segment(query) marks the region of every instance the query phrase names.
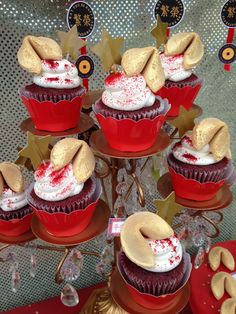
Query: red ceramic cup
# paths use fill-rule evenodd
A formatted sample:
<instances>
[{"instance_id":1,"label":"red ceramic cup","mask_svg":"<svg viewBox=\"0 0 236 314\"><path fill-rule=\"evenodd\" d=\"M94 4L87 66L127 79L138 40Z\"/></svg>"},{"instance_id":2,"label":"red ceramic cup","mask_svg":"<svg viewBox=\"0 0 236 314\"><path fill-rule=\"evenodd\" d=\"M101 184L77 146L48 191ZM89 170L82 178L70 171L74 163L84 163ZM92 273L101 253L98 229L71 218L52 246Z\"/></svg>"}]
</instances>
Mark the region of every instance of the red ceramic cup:
<instances>
[{"instance_id":1,"label":"red ceramic cup","mask_svg":"<svg viewBox=\"0 0 236 314\"><path fill-rule=\"evenodd\" d=\"M49 101L45 101L41 102L37 100L32 98L27 98L21 95L21 98L28 112L32 119L36 129L40 130L44 130L52 132L58 132L73 128L77 126L80 118L80 114L83 103L83 95L73 98L71 101L67 100L62 100L56 103Z\"/></svg>"},{"instance_id":2,"label":"red ceramic cup","mask_svg":"<svg viewBox=\"0 0 236 314\"><path fill-rule=\"evenodd\" d=\"M28 231L30 228L31 222L32 216L33 218L33 213L29 213L22 218L16 219L11 219L7 221L2 219L0 219L0 234L11 237L16 237L21 235Z\"/></svg>"},{"instance_id":3,"label":"red ceramic cup","mask_svg":"<svg viewBox=\"0 0 236 314\"><path fill-rule=\"evenodd\" d=\"M218 182L210 182L200 183L200 182L193 179L189 179L185 177L181 174L175 172L173 168L169 167L169 170L171 178L171 182L176 195L182 198L187 199L199 201L204 201L212 199L223 185L224 185L225 181L226 180L222 180Z\"/></svg>"},{"instance_id":4,"label":"red ceramic cup","mask_svg":"<svg viewBox=\"0 0 236 314\"><path fill-rule=\"evenodd\" d=\"M96 112L94 105L93 107L94 112L106 139L109 145L114 149L121 151L133 152L145 150L149 148L154 144L160 130L166 118L167 113L170 108L169 102L165 99L160 99L163 104L163 110L160 115L159 115L153 119L145 118L135 121L131 119L118 119L111 117L105 117L101 114Z\"/></svg>"},{"instance_id":5,"label":"red ceramic cup","mask_svg":"<svg viewBox=\"0 0 236 314\"><path fill-rule=\"evenodd\" d=\"M190 256L189 254L185 252L183 256L186 260L186 264L187 266L182 283L178 290L171 294L168 294L159 296L155 296L150 294L144 293L141 292L131 285L128 282L125 278L124 274L123 274L119 265L119 255L118 258L118 263L117 265L119 272L123 279L134 301L144 307L144 308L156 310L162 310L168 307L172 306L178 302L180 297L182 296L184 286L185 286L189 279L191 272L192 266Z\"/></svg>"},{"instance_id":6,"label":"red ceramic cup","mask_svg":"<svg viewBox=\"0 0 236 314\"><path fill-rule=\"evenodd\" d=\"M80 233L87 227L91 220L99 199L102 191L101 184L98 179L96 184L97 184L92 203L88 205L85 209L79 209L75 210L70 213L57 212L53 213L49 213L43 210L37 209L35 208L29 203L34 211L34 212L40 221L44 226L50 234L59 237L68 237L73 236Z\"/></svg>"},{"instance_id":7,"label":"red ceramic cup","mask_svg":"<svg viewBox=\"0 0 236 314\"><path fill-rule=\"evenodd\" d=\"M175 87L168 87L164 86L154 94L157 95L161 97L162 98L167 98L169 102L171 105L171 109L168 111L167 116L170 117L174 117L179 115L180 106L182 106L187 110L189 110L198 94L202 86L202 82L199 82L199 83L192 87L193 86Z\"/></svg>"}]
</instances>

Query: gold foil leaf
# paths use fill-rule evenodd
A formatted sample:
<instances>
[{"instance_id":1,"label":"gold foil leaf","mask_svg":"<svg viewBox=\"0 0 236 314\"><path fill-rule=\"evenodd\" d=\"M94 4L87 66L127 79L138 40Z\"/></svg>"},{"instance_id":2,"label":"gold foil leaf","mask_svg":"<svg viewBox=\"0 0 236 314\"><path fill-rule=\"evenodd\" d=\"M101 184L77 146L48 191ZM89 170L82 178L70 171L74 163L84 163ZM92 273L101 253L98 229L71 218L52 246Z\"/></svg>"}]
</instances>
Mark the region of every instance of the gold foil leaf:
<instances>
[{"instance_id":1,"label":"gold foil leaf","mask_svg":"<svg viewBox=\"0 0 236 314\"><path fill-rule=\"evenodd\" d=\"M233 271L235 267L235 263L234 258L230 251L228 249L221 247L215 247L211 249L208 255L208 261L210 266L213 271L216 271L219 267L221 263L222 262L225 267L232 271Z\"/></svg>"},{"instance_id":2,"label":"gold foil leaf","mask_svg":"<svg viewBox=\"0 0 236 314\"><path fill-rule=\"evenodd\" d=\"M169 122L178 129L179 135L181 137L188 131L193 129L195 124L194 121L198 114L198 111L195 109L191 109L187 110L182 106L180 106L180 110L179 115L180 116Z\"/></svg>"},{"instance_id":3,"label":"gold foil leaf","mask_svg":"<svg viewBox=\"0 0 236 314\"><path fill-rule=\"evenodd\" d=\"M157 209L157 214L169 224L171 225L176 214L180 212L183 208L184 207L175 202L175 194L173 191L169 196L164 199L158 199L154 200L154 203Z\"/></svg>"},{"instance_id":4,"label":"gold foil leaf","mask_svg":"<svg viewBox=\"0 0 236 314\"><path fill-rule=\"evenodd\" d=\"M220 300L223 296L225 292L225 291L232 297L236 297L236 281L232 276L231 274L224 272L218 272L212 277L211 284L211 289L214 296L217 300Z\"/></svg>"},{"instance_id":5,"label":"gold foil leaf","mask_svg":"<svg viewBox=\"0 0 236 314\"><path fill-rule=\"evenodd\" d=\"M94 45L91 49L92 52L100 58L104 71L109 71L114 64L120 64L121 60L121 56L120 51L122 47L124 42L124 38L115 38L111 37L108 31L104 29L102 33L101 42L97 44Z\"/></svg>"},{"instance_id":6,"label":"gold foil leaf","mask_svg":"<svg viewBox=\"0 0 236 314\"><path fill-rule=\"evenodd\" d=\"M227 299L223 302L220 310L220 314L235 314L236 312L236 298L231 298Z\"/></svg>"},{"instance_id":7,"label":"gold foil leaf","mask_svg":"<svg viewBox=\"0 0 236 314\"><path fill-rule=\"evenodd\" d=\"M165 49L165 55L167 56L171 56L179 54L184 54L184 59L183 64L185 69L191 69L197 65L201 60L203 58L204 52L204 47L200 38L198 34L194 32L183 32L177 34L173 36L167 41Z\"/></svg>"},{"instance_id":8,"label":"gold foil leaf","mask_svg":"<svg viewBox=\"0 0 236 314\"><path fill-rule=\"evenodd\" d=\"M143 48L134 48L126 51L122 57L121 64L126 75L131 76L139 74L143 75L149 88L154 92L158 91L164 84L165 78L164 71L161 64L159 53L155 47L147 47Z\"/></svg>"},{"instance_id":9,"label":"gold foil leaf","mask_svg":"<svg viewBox=\"0 0 236 314\"><path fill-rule=\"evenodd\" d=\"M0 170L2 177L6 183L9 188L15 192L18 193L22 192L24 188L24 180L21 171L19 167L13 163L8 162L4 162L0 164Z\"/></svg>"},{"instance_id":10,"label":"gold foil leaf","mask_svg":"<svg viewBox=\"0 0 236 314\"><path fill-rule=\"evenodd\" d=\"M151 35L156 39L156 46L158 50L161 46L161 45L166 43L167 41L167 35L168 23L163 23L159 15L157 21L157 22L155 26L151 31Z\"/></svg>"},{"instance_id":11,"label":"gold foil leaf","mask_svg":"<svg viewBox=\"0 0 236 314\"><path fill-rule=\"evenodd\" d=\"M85 182L92 174L95 168L95 159L93 154L90 148L86 142L72 138L66 138L56 143L51 152L50 160L55 170L59 170L72 161L73 171L75 177L79 183Z\"/></svg>"},{"instance_id":12,"label":"gold foil leaf","mask_svg":"<svg viewBox=\"0 0 236 314\"><path fill-rule=\"evenodd\" d=\"M87 42L78 37L78 33L77 26L75 25L67 32L57 31L57 36L59 37L60 41L61 48L64 56L67 56L68 53L72 58L73 60L77 60L78 56L80 52L80 49L86 45L87 45Z\"/></svg>"},{"instance_id":13,"label":"gold foil leaf","mask_svg":"<svg viewBox=\"0 0 236 314\"><path fill-rule=\"evenodd\" d=\"M139 266L149 268L154 266L154 256L151 250L145 237L157 240L164 239L173 236L173 231L169 224L165 222L162 218L155 214L150 212L140 212L132 215L128 217L122 227L120 237L123 250L129 259Z\"/></svg>"},{"instance_id":14,"label":"gold foil leaf","mask_svg":"<svg viewBox=\"0 0 236 314\"><path fill-rule=\"evenodd\" d=\"M226 124L222 121L216 118L206 118L201 121L194 126L192 134L192 139L193 145L196 150L201 150L205 145L210 144L210 150L217 161L222 159L229 154L230 148L230 136L228 128Z\"/></svg>"}]
</instances>

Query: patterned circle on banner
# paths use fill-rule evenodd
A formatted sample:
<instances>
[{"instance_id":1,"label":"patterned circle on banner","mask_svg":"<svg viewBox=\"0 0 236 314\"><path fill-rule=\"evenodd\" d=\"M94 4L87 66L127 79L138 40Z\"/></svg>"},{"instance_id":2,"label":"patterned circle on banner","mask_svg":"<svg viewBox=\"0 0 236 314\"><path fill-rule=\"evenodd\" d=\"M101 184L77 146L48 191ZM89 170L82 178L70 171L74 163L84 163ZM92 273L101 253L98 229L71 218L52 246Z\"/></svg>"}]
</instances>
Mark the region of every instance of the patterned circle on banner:
<instances>
[{"instance_id":1,"label":"patterned circle on banner","mask_svg":"<svg viewBox=\"0 0 236 314\"><path fill-rule=\"evenodd\" d=\"M232 44L224 44L220 49L218 55L220 61L225 64L230 64L236 61L236 46Z\"/></svg>"},{"instance_id":2,"label":"patterned circle on banner","mask_svg":"<svg viewBox=\"0 0 236 314\"><path fill-rule=\"evenodd\" d=\"M91 57L90 57L86 55L82 55L77 59L76 64L76 65L78 72L79 77L84 78L88 78L93 74L94 70L94 62Z\"/></svg>"},{"instance_id":3,"label":"patterned circle on banner","mask_svg":"<svg viewBox=\"0 0 236 314\"><path fill-rule=\"evenodd\" d=\"M232 28L236 28L236 0L228 0L224 5L221 11L221 18L223 23L228 27Z\"/></svg>"},{"instance_id":4,"label":"patterned circle on banner","mask_svg":"<svg viewBox=\"0 0 236 314\"><path fill-rule=\"evenodd\" d=\"M94 28L95 19L94 14L91 7L86 3L81 1L77 1L72 4L69 8L67 14L67 24L69 28L73 27L76 23L78 32L78 36L84 38L90 35L92 32Z\"/></svg>"},{"instance_id":5,"label":"patterned circle on banner","mask_svg":"<svg viewBox=\"0 0 236 314\"><path fill-rule=\"evenodd\" d=\"M169 28L176 26L182 19L184 15L184 6L182 0L158 0L154 8L155 19L159 15L161 18L162 22L167 23Z\"/></svg>"}]
</instances>

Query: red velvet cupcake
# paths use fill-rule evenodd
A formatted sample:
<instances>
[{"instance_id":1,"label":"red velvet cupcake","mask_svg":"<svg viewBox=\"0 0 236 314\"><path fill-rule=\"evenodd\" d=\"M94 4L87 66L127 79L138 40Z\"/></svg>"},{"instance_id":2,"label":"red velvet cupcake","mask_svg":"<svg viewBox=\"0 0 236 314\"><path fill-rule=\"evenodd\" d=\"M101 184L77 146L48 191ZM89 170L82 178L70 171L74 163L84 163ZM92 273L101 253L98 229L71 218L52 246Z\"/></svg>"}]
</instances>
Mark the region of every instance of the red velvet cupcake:
<instances>
[{"instance_id":1,"label":"red velvet cupcake","mask_svg":"<svg viewBox=\"0 0 236 314\"><path fill-rule=\"evenodd\" d=\"M177 195L184 198L195 200L207 200L214 197L227 178L230 165L230 137L228 129L224 122L218 119L213 118L209 118L203 120L195 126L192 132L187 134L178 142L174 145L167 159L173 187Z\"/></svg>"},{"instance_id":2,"label":"red velvet cupcake","mask_svg":"<svg viewBox=\"0 0 236 314\"><path fill-rule=\"evenodd\" d=\"M43 37L28 36L24 38L23 43L18 52L18 60L21 67L34 75L33 80L34 83L21 88L19 92L22 100L31 117L37 129L51 131L63 131L77 126L79 121L82 104L82 97L86 91L81 85L81 83L76 66L67 60L62 58L62 53L61 49L57 43L51 39Z\"/></svg>"},{"instance_id":3,"label":"red velvet cupcake","mask_svg":"<svg viewBox=\"0 0 236 314\"><path fill-rule=\"evenodd\" d=\"M187 111L192 105L202 85L202 80L192 73L192 69L201 61L204 53L204 48L199 36L193 32L188 33L179 33L171 37L167 42L164 53L160 54L160 56L166 79L165 84L156 94L163 98L167 98L171 106L168 116L178 116L181 104Z\"/></svg>"},{"instance_id":4,"label":"red velvet cupcake","mask_svg":"<svg viewBox=\"0 0 236 314\"><path fill-rule=\"evenodd\" d=\"M13 237L18 236L26 232L30 229L30 224L32 217L32 210L27 201L24 189L24 182L23 177L19 168L14 164L8 162L4 162L0 164L0 187L2 192L0 196L0 233L6 236Z\"/></svg>"},{"instance_id":5,"label":"red velvet cupcake","mask_svg":"<svg viewBox=\"0 0 236 314\"><path fill-rule=\"evenodd\" d=\"M87 143L83 141L71 138L67 138L56 143L51 152L50 160L42 164L35 172L35 182L28 192L28 201L39 219L49 232L58 236L71 236L85 229L91 219L101 192L101 188L99 183L92 175L95 165L94 157Z\"/></svg>"}]
</instances>

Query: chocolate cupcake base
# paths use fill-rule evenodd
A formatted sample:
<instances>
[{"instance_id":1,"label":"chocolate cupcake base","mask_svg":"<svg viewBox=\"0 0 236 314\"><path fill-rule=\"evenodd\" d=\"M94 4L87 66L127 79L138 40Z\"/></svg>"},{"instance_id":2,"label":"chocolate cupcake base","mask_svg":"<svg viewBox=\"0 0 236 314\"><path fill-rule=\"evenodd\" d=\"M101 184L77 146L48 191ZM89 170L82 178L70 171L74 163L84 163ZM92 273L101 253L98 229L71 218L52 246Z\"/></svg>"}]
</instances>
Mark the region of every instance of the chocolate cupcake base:
<instances>
[{"instance_id":1,"label":"chocolate cupcake base","mask_svg":"<svg viewBox=\"0 0 236 314\"><path fill-rule=\"evenodd\" d=\"M165 82L165 86L166 88L177 87L182 88L187 86L194 87L199 84L203 81L194 74L192 74L189 78L179 81L175 82L170 80L166 80Z\"/></svg>"},{"instance_id":2,"label":"chocolate cupcake base","mask_svg":"<svg viewBox=\"0 0 236 314\"><path fill-rule=\"evenodd\" d=\"M208 165L201 165L187 164L183 162L180 161L174 157L173 153L170 153L167 158L168 165L177 173L182 174L185 178L189 179L193 179L201 183L210 182L218 182L226 178L227 174L227 169L229 165L228 159L224 158L220 161L214 164Z\"/></svg>"},{"instance_id":3,"label":"chocolate cupcake base","mask_svg":"<svg viewBox=\"0 0 236 314\"><path fill-rule=\"evenodd\" d=\"M8 211L4 211L4 210L0 208L0 219L3 220L8 221L14 219L21 219L25 216L32 213L33 212L30 206L28 205L27 205L22 208L16 210Z\"/></svg>"}]
</instances>

